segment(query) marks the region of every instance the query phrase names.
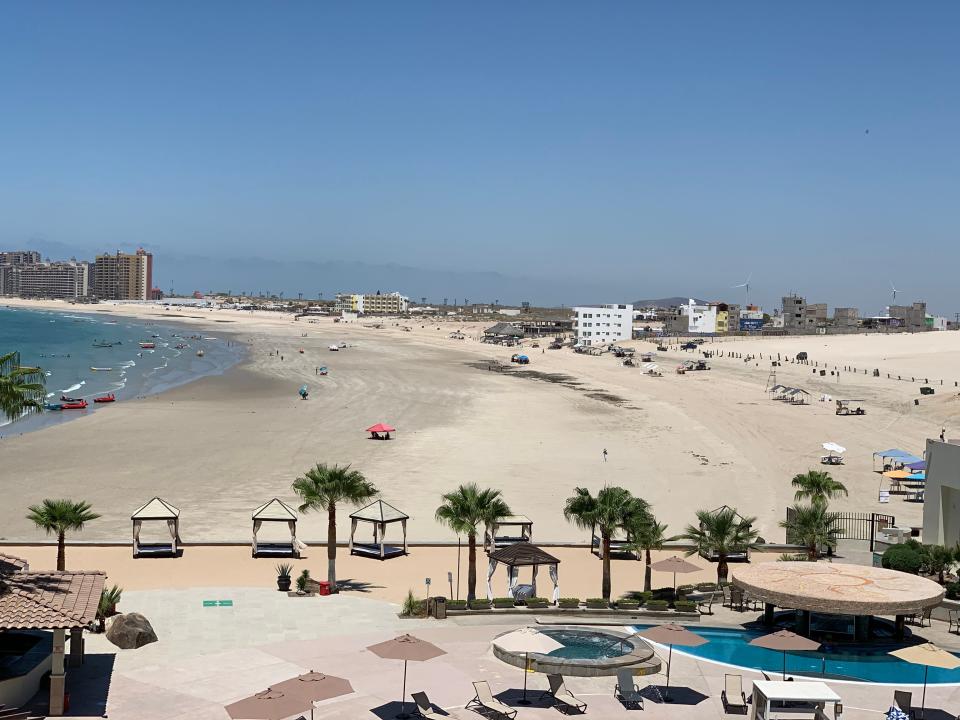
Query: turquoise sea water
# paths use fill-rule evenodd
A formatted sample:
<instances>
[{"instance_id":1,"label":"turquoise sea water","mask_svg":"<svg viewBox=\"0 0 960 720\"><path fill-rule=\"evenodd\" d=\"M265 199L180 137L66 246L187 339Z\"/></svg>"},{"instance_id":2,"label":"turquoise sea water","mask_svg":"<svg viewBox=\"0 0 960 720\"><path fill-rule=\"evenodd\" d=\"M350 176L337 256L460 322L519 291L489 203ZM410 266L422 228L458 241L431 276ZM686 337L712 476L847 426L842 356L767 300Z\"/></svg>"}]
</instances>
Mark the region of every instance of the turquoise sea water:
<instances>
[{"instance_id":1,"label":"turquoise sea water","mask_svg":"<svg viewBox=\"0 0 960 720\"><path fill-rule=\"evenodd\" d=\"M837 646L824 645L818 652L786 653L786 672L814 676L822 676L869 682L895 684L922 684L924 680L924 667L907 663L887 654L890 647L874 650L854 650ZM706 644L696 647L674 648L674 652L682 652L709 660L764 671L773 676L783 672L784 653L748 645L750 641L765 633L732 628L694 627L692 631L708 640ZM960 669L950 671L937 668L930 668L928 678L930 684L960 684ZM640 625L630 628L634 631L646 629L650 625Z\"/></svg>"},{"instance_id":2,"label":"turquoise sea water","mask_svg":"<svg viewBox=\"0 0 960 720\"><path fill-rule=\"evenodd\" d=\"M118 401L154 393L183 384L201 376L221 373L240 359L242 349L232 341L174 323L141 322L90 312L24 310L19 308L0 307L0 354L12 351L20 352L22 365L38 366L44 371L49 402L59 402L61 396L86 399L90 406L85 410L49 411L10 423L0 417L0 436L18 434L75 418L91 412L109 411L110 404L96 406L92 402L93 397L113 392ZM155 342L156 349L140 349L139 342ZM111 343L113 347L96 347L95 343ZM203 350L203 357L196 356L199 350Z\"/></svg>"}]
</instances>

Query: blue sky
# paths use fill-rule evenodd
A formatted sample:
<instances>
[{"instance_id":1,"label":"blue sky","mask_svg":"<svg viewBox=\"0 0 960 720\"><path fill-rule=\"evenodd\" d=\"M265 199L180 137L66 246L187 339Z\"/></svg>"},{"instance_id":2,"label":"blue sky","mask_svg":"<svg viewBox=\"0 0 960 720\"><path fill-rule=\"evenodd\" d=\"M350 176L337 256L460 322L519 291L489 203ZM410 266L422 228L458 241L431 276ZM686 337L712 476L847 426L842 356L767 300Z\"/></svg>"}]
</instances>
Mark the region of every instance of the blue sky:
<instances>
[{"instance_id":1,"label":"blue sky","mask_svg":"<svg viewBox=\"0 0 960 720\"><path fill-rule=\"evenodd\" d=\"M314 292L288 269L306 261L354 267L343 283L365 283L378 266L398 264L422 270L408 294L440 297L483 292L465 274L484 270L502 274L501 299L570 303L682 294L737 300L733 286L752 272L755 298L768 305L791 288L811 298L876 312L886 302L892 278L906 300L926 299L940 312L960 311L954 275L960 255L957 216L960 193L960 4L953 2L665 3L233 2L6 3L0 36L0 244L91 251L143 244L155 250L162 284L206 289L244 282L213 262L191 277L191 257L272 258L280 261L261 284L278 290ZM327 293L343 289L324 276Z\"/></svg>"}]
</instances>

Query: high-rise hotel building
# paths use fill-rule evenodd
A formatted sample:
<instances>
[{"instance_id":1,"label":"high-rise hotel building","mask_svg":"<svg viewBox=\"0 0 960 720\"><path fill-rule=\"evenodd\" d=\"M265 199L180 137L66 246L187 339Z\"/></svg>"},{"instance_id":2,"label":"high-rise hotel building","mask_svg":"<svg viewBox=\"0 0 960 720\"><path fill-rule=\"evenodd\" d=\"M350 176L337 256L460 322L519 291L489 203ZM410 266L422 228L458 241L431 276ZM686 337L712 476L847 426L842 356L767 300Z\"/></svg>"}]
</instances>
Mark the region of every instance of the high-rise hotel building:
<instances>
[{"instance_id":1,"label":"high-rise hotel building","mask_svg":"<svg viewBox=\"0 0 960 720\"><path fill-rule=\"evenodd\" d=\"M94 264L93 293L98 299L127 300L149 300L152 287L152 254L142 249L138 249L135 254L117 252L115 255L106 254L97 256Z\"/></svg>"}]
</instances>

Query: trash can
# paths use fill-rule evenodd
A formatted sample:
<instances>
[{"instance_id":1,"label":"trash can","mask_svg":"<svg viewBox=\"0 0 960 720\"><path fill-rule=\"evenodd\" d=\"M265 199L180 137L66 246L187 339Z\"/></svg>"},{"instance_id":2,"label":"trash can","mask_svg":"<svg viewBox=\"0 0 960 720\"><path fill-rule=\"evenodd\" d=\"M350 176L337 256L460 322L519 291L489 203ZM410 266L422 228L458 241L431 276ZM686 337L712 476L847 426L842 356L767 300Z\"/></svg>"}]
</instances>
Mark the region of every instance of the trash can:
<instances>
[{"instance_id":1,"label":"trash can","mask_svg":"<svg viewBox=\"0 0 960 720\"><path fill-rule=\"evenodd\" d=\"M442 596L433 597L433 615L435 619L446 619L446 598Z\"/></svg>"},{"instance_id":2,"label":"trash can","mask_svg":"<svg viewBox=\"0 0 960 720\"><path fill-rule=\"evenodd\" d=\"M329 581L320 581L318 584L318 594L322 596L327 596L331 594L331 587Z\"/></svg>"}]
</instances>

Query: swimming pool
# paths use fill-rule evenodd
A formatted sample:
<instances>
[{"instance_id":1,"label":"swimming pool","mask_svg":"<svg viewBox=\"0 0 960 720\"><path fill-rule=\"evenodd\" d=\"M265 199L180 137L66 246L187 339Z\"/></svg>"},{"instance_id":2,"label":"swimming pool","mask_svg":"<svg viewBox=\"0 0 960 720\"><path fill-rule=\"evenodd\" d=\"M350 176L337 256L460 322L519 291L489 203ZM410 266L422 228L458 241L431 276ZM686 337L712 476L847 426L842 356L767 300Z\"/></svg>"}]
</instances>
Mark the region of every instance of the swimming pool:
<instances>
[{"instance_id":1,"label":"swimming pool","mask_svg":"<svg viewBox=\"0 0 960 720\"><path fill-rule=\"evenodd\" d=\"M825 643L819 651L810 653L786 653L787 673L820 676L864 682L899 684L923 684L925 667L906 663L885 653L894 647L889 646L873 651L866 649L855 652L848 648L832 647ZM783 668L783 653L748 645L750 641L766 633L760 630L755 631L732 628L694 627L689 629L707 639L709 643L693 648L674 648L674 652L680 652L716 662L765 671L772 675L781 673ZM950 671L931 667L927 679L929 684L960 684L960 669ZM635 632L651 626L638 625L631 628Z\"/></svg>"}]
</instances>

